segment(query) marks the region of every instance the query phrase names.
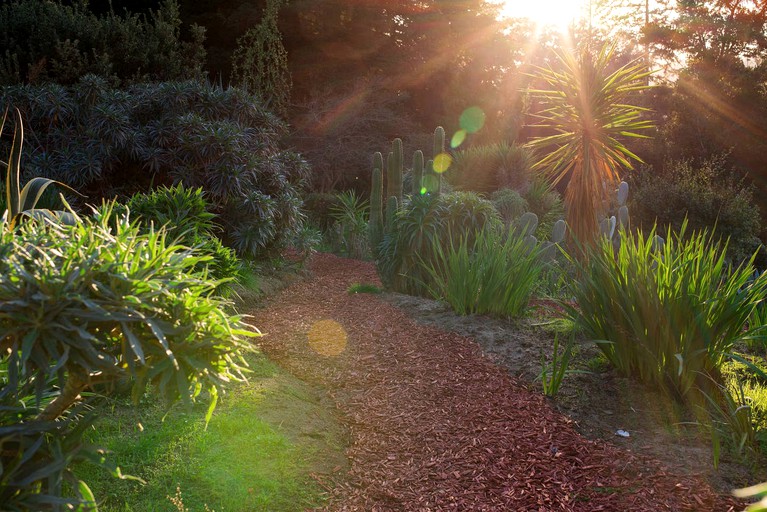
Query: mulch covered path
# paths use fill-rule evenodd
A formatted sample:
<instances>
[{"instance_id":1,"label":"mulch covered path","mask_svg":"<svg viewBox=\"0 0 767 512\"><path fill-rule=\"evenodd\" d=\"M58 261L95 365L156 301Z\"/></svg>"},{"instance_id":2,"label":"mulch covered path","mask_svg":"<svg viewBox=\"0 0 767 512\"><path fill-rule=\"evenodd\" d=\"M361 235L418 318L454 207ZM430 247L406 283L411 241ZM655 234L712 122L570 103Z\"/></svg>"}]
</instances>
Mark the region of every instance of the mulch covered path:
<instances>
[{"instance_id":1,"label":"mulch covered path","mask_svg":"<svg viewBox=\"0 0 767 512\"><path fill-rule=\"evenodd\" d=\"M734 499L716 494L707 484L693 476L676 476L656 462L602 442L587 440L576 432L570 420L553 410L544 397L484 357L478 345L469 338L414 323L407 314L369 294L348 295L347 288L353 283L379 283L373 265L369 263L319 254L309 263L310 278L295 283L273 298L265 308L253 312L253 322L267 335L260 340L263 352L299 377L326 387L351 435L350 471L333 482L324 481L331 493L326 511L652 511L679 510L722 511L743 509ZM318 354L337 351L341 337L328 320L340 323L348 336L345 348L338 356Z\"/></svg>"}]
</instances>

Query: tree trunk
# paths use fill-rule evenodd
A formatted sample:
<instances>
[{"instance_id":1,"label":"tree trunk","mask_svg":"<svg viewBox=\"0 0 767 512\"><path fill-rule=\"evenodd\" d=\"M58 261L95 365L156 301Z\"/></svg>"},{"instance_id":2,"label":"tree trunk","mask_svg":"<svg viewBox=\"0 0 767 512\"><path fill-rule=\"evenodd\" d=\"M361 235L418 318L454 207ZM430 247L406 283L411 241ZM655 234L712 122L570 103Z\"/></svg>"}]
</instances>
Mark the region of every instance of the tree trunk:
<instances>
[{"instance_id":1,"label":"tree trunk","mask_svg":"<svg viewBox=\"0 0 767 512\"><path fill-rule=\"evenodd\" d=\"M39 414L37 419L43 421L53 421L59 417L72 405L78 400L80 394L89 384L89 376L87 372L80 368L69 369L68 376L64 387L56 398Z\"/></svg>"}]
</instances>

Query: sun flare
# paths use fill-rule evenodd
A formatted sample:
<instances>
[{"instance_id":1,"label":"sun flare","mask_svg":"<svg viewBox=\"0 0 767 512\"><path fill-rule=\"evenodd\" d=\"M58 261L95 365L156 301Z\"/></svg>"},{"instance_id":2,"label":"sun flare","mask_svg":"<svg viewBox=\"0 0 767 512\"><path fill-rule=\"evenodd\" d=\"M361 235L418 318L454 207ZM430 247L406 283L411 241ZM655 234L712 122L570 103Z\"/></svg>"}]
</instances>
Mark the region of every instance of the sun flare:
<instances>
[{"instance_id":1,"label":"sun flare","mask_svg":"<svg viewBox=\"0 0 767 512\"><path fill-rule=\"evenodd\" d=\"M574 21L587 17L588 11L588 0L499 0L500 16L504 18L526 18L536 24L539 28L548 27L564 32Z\"/></svg>"}]
</instances>

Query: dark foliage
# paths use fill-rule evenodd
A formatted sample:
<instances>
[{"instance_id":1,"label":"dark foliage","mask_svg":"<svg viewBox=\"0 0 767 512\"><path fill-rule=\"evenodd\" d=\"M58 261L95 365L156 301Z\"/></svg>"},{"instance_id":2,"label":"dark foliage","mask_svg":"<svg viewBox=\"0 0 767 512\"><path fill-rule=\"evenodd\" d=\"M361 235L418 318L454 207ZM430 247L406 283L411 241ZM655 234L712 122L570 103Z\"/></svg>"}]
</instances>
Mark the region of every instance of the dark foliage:
<instances>
[{"instance_id":1,"label":"dark foliage","mask_svg":"<svg viewBox=\"0 0 767 512\"><path fill-rule=\"evenodd\" d=\"M181 183L188 187L203 189L220 218L225 240L240 253L257 256L281 247L289 237L299 229L303 220L299 191L308 177L308 165L299 155L281 148L280 140L286 133L286 126L251 96L235 88L224 89L199 82L171 82L135 85L125 89L112 88L101 78L89 74L72 87L56 85L7 87L2 90L0 102L17 106L22 112L28 127L26 150L22 164L25 177L40 176L52 178L68 184L87 194L91 203L102 197L125 196L150 189L152 185Z\"/></svg>"},{"instance_id":2,"label":"dark foliage","mask_svg":"<svg viewBox=\"0 0 767 512\"><path fill-rule=\"evenodd\" d=\"M179 7L176 0L162 0L156 9L141 15L127 12L108 11L99 15L93 13L84 2L63 3L55 1L33 0L13 0L0 6L0 47L5 51L0 57L0 84L53 82L65 84L75 83L84 74L96 74L115 82L145 80L177 80L183 78L202 77L205 52L203 47L204 29L193 25L189 31L189 42L182 41Z\"/></svg>"},{"instance_id":3,"label":"dark foliage","mask_svg":"<svg viewBox=\"0 0 767 512\"><path fill-rule=\"evenodd\" d=\"M760 224L759 210L753 199L753 189L736 176L727 165L725 156L716 156L697 166L689 161L668 162L660 173L647 168L635 174L633 181L636 187L631 198L630 210L633 224L649 229L657 222L660 231L670 227L678 231L686 218L691 230L716 229L716 236L730 239L727 256L737 263L749 258L761 245L759 240ZM763 268L766 259L763 253L757 262Z\"/></svg>"}]
</instances>

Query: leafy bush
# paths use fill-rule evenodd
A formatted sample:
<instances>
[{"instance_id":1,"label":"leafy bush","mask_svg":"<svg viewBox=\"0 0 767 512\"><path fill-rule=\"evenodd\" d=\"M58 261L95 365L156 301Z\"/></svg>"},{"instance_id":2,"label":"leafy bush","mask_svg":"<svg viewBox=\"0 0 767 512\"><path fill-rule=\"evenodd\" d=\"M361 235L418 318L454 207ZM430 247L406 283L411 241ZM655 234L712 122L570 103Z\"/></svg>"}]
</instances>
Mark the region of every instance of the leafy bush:
<instances>
[{"instance_id":1,"label":"leafy bush","mask_svg":"<svg viewBox=\"0 0 767 512\"><path fill-rule=\"evenodd\" d=\"M422 263L431 264L435 262L422 259L432 254L432 249L435 243L442 243L444 248L464 237L468 243L473 243L473 237L487 227L498 227L501 222L498 214L490 202L471 192L457 192L438 196L427 195L411 197L397 213L381 244L377 261L379 274L384 285L398 292L429 296L430 278Z\"/></svg>"},{"instance_id":2,"label":"leafy bush","mask_svg":"<svg viewBox=\"0 0 767 512\"><path fill-rule=\"evenodd\" d=\"M528 211L528 206L527 201L516 191L508 188L504 188L493 193L490 198L492 203L500 215L506 225L508 225L524 213Z\"/></svg>"},{"instance_id":3,"label":"leafy bush","mask_svg":"<svg viewBox=\"0 0 767 512\"><path fill-rule=\"evenodd\" d=\"M148 17L129 13L118 15L112 11L101 17L90 12L86 3L74 2L69 4L39 0L13 0L0 6L0 45L6 52L0 56L0 84L37 83L48 81L69 84L86 74L97 74L116 82L122 80L170 80L202 76L202 66L205 60L204 29L195 25L191 27L191 42L182 42L180 38L181 25L178 2L174 0L163 0L158 10L151 12Z\"/></svg>"},{"instance_id":4,"label":"leafy bush","mask_svg":"<svg viewBox=\"0 0 767 512\"><path fill-rule=\"evenodd\" d=\"M100 197L128 196L149 190L153 184L181 183L190 188L202 187L224 227L225 241L243 255L262 256L281 248L303 224L300 192L308 176L308 166L300 155L280 149L279 140L286 132L286 126L251 96L235 88L226 89L197 82L172 82L135 85L125 90L110 88L104 80L91 75L83 78L74 86L9 87L2 90L2 102L16 104L28 122L34 143L24 155L22 166L27 176L40 176L58 180L86 193L91 202Z\"/></svg>"},{"instance_id":5,"label":"leafy bush","mask_svg":"<svg viewBox=\"0 0 767 512\"><path fill-rule=\"evenodd\" d=\"M522 315L528 304L536 280L542 269L543 265L539 247L531 247L522 236L505 236L497 226L489 223L477 232L465 232L457 239L449 235L446 242L437 238L432 240L431 254L421 260L429 279L431 292L435 298L446 300L458 314L490 314L508 317L517 317Z\"/></svg>"},{"instance_id":6,"label":"leafy bush","mask_svg":"<svg viewBox=\"0 0 767 512\"><path fill-rule=\"evenodd\" d=\"M144 232L164 227L167 237L179 244L193 248L200 254L212 257L211 261L202 261L199 270L207 268L213 278L218 280L236 278L240 275L241 264L233 250L224 246L214 233L215 226L213 222L215 214L209 212L210 207L201 188L195 189L187 189L180 185L173 187L162 187L146 194L141 193L133 195L126 204L131 216L140 222Z\"/></svg>"},{"instance_id":7,"label":"leafy bush","mask_svg":"<svg viewBox=\"0 0 767 512\"><path fill-rule=\"evenodd\" d=\"M520 191L524 190L529 182L533 160L533 156L529 149L516 144L499 143L490 145L478 146L453 153L453 162L447 174L449 181L459 189L488 193L501 188L508 188Z\"/></svg>"},{"instance_id":8,"label":"leafy bush","mask_svg":"<svg viewBox=\"0 0 767 512\"><path fill-rule=\"evenodd\" d=\"M703 229L714 230L729 238L728 258L737 263L748 259L761 244L758 238L760 227L760 212L753 200L753 188L736 178L733 172L727 168L725 156L717 156L698 165L688 161L668 162L660 174L646 169L635 177L636 186L630 206L633 223L649 227L656 223L663 228L670 227L678 231L686 218L690 228L697 230ZM764 266L765 259L763 254L758 261L760 267Z\"/></svg>"},{"instance_id":9,"label":"leafy bush","mask_svg":"<svg viewBox=\"0 0 767 512\"><path fill-rule=\"evenodd\" d=\"M149 383L167 400L191 403L205 390L211 396L208 419L215 405L218 392L228 381L242 379L243 363L239 353L249 348L244 339L253 335L237 316L229 316L230 304L212 293L217 283L193 271L204 258L178 246L168 246L163 230L143 233L125 217L111 219L108 209L95 219L85 218L76 225L31 222L23 223L17 230L0 233L0 366L1 400L32 390L28 405L39 408L33 417L17 416L15 421L31 434L39 425L45 435L30 446L30 457L40 448L40 459L22 459L8 446L2 451L4 474L10 478L0 481L0 495L11 493L10 501L3 502L9 509L25 507L12 501L39 492L60 493L60 478L77 451L77 438L58 452L56 433L64 424L49 428L56 418L70 418L69 409L80 400L81 393L93 385L113 382L127 377L134 379L133 395L137 400ZM9 462L50 464L46 451L57 455L55 479L48 481L49 470L37 472L22 468L25 479L12 479L18 468ZM3 443L14 436L12 425L0 432Z\"/></svg>"},{"instance_id":10,"label":"leafy bush","mask_svg":"<svg viewBox=\"0 0 767 512\"><path fill-rule=\"evenodd\" d=\"M725 245L716 242L704 231L687 236L685 223L678 234L667 230L667 241L659 251L654 250L654 229L646 236L640 231L635 234L622 230L620 247L616 255L610 240L602 239L586 261L579 264L581 278L576 281L573 292L579 309L570 309L574 319L599 346L611 363L624 374L636 376L654 386L669 389L683 398L695 386L705 389L709 387L708 378L721 383L719 369L734 343L747 337L746 325L749 317L767 290L767 275L748 282L754 270L751 262L732 270L725 262Z\"/></svg>"}]
</instances>

